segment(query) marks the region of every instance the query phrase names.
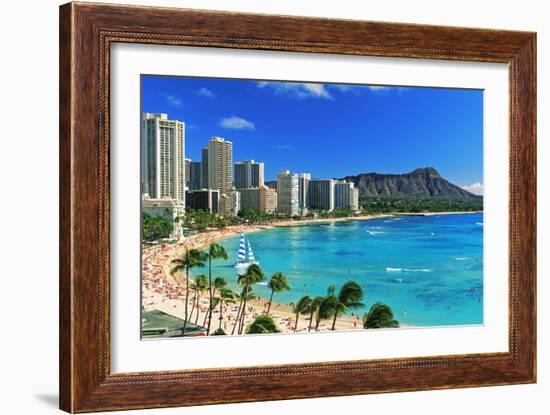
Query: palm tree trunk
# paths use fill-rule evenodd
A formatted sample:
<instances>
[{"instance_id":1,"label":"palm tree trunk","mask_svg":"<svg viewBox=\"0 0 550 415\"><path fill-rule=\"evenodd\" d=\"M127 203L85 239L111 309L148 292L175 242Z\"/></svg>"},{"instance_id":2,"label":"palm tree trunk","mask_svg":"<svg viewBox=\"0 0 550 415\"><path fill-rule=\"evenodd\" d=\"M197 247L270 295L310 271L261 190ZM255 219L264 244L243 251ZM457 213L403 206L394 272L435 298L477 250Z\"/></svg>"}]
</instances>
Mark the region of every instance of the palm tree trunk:
<instances>
[{"instance_id":1,"label":"palm tree trunk","mask_svg":"<svg viewBox=\"0 0 550 415\"><path fill-rule=\"evenodd\" d=\"M299 313L296 313L296 317L295 321L294 332L298 331L297 330L298 321L299 317Z\"/></svg>"},{"instance_id":2,"label":"palm tree trunk","mask_svg":"<svg viewBox=\"0 0 550 415\"><path fill-rule=\"evenodd\" d=\"M274 290L272 289L268 305L268 307L266 315L269 316L271 306L274 293Z\"/></svg>"},{"instance_id":3,"label":"palm tree trunk","mask_svg":"<svg viewBox=\"0 0 550 415\"><path fill-rule=\"evenodd\" d=\"M246 312L247 298L245 297L243 305L243 309L241 315L241 321L240 321L238 334L242 334L242 332L244 324Z\"/></svg>"},{"instance_id":4,"label":"palm tree trunk","mask_svg":"<svg viewBox=\"0 0 550 415\"><path fill-rule=\"evenodd\" d=\"M335 326L338 313L338 308L336 308L332 324L332 326L331 330L335 331Z\"/></svg>"},{"instance_id":5,"label":"palm tree trunk","mask_svg":"<svg viewBox=\"0 0 550 415\"><path fill-rule=\"evenodd\" d=\"M199 295L199 291L197 291L196 300L196 312L195 325L197 325L199 316L199 299L200 299Z\"/></svg>"},{"instance_id":6,"label":"palm tree trunk","mask_svg":"<svg viewBox=\"0 0 550 415\"><path fill-rule=\"evenodd\" d=\"M207 329L207 335L209 335L210 331L211 324L212 310L213 297L212 280L212 248L210 248L209 255L209 315Z\"/></svg>"},{"instance_id":7,"label":"palm tree trunk","mask_svg":"<svg viewBox=\"0 0 550 415\"><path fill-rule=\"evenodd\" d=\"M316 319L315 331L316 331L317 333L318 329L320 323L320 319L318 316Z\"/></svg>"},{"instance_id":8,"label":"palm tree trunk","mask_svg":"<svg viewBox=\"0 0 550 415\"><path fill-rule=\"evenodd\" d=\"M313 320L313 316L314 312L313 307L310 314L310 318L308 328L308 332L312 331L311 330Z\"/></svg>"},{"instance_id":9,"label":"palm tree trunk","mask_svg":"<svg viewBox=\"0 0 550 415\"><path fill-rule=\"evenodd\" d=\"M232 335L234 334L237 323L241 320L239 320L242 309L243 302L243 298L241 298L239 306L239 308L235 321L235 323L232 330Z\"/></svg>"},{"instance_id":10,"label":"palm tree trunk","mask_svg":"<svg viewBox=\"0 0 550 415\"><path fill-rule=\"evenodd\" d=\"M246 312L246 308L248 296L250 288L249 289L248 283L245 287L245 294L241 316L241 320L240 322L238 334L242 334L243 329L245 322Z\"/></svg>"},{"instance_id":11,"label":"palm tree trunk","mask_svg":"<svg viewBox=\"0 0 550 415\"><path fill-rule=\"evenodd\" d=\"M212 310L209 304L209 307L207 311L203 320L203 327L207 326L206 325L206 324L208 317Z\"/></svg>"},{"instance_id":12,"label":"palm tree trunk","mask_svg":"<svg viewBox=\"0 0 550 415\"><path fill-rule=\"evenodd\" d=\"M187 324L188 316L188 308L189 288L189 269L190 268L186 267L186 287L185 306L185 318L184 325L182 331L182 337L183 335L184 337Z\"/></svg>"},{"instance_id":13,"label":"palm tree trunk","mask_svg":"<svg viewBox=\"0 0 550 415\"><path fill-rule=\"evenodd\" d=\"M191 310L189 314L189 320L192 320L194 311L195 310L196 296L197 295L195 291L195 294L193 300Z\"/></svg>"},{"instance_id":14,"label":"palm tree trunk","mask_svg":"<svg viewBox=\"0 0 550 415\"><path fill-rule=\"evenodd\" d=\"M219 325L219 329L221 329L223 317L223 302L220 298L220 310Z\"/></svg>"}]
</instances>

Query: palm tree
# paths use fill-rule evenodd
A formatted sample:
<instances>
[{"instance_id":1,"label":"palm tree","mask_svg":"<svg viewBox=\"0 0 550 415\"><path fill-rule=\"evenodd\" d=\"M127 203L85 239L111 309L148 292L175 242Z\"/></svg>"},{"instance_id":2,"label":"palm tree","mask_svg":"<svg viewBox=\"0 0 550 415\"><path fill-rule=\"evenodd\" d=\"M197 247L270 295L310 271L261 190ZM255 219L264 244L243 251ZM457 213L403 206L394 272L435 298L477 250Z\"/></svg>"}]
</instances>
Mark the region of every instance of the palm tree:
<instances>
[{"instance_id":1,"label":"palm tree","mask_svg":"<svg viewBox=\"0 0 550 415\"><path fill-rule=\"evenodd\" d=\"M294 313L296 317L295 321L294 332L296 332L298 323L299 317L300 314L304 314L308 312L311 302L312 301L310 297L306 295L306 296L301 297L296 304L291 303L292 308L292 312Z\"/></svg>"},{"instance_id":2,"label":"palm tree","mask_svg":"<svg viewBox=\"0 0 550 415\"><path fill-rule=\"evenodd\" d=\"M211 304L212 306L208 308L207 312L205 314L202 325L204 326L205 328L210 315L215 308L219 305L220 301L220 300L218 297L214 296L214 297Z\"/></svg>"},{"instance_id":3,"label":"palm tree","mask_svg":"<svg viewBox=\"0 0 550 415\"><path fill-rule=\"evenodd\" d=\"M195 295L196 302L196 306L197 312L195 320L195 325L199 324L198 323L199 313L199 304L200 294L209 288L208 283L207 277L203 274L201 274L196 277L195 278L195 284L194 284L196 292L196 297ZM191 314L192 316L192 311Z\"/></svg>"},{"instance_id":4,"label":"palm tree","mask_svg":"<svg viewBox=\"0 0 550 415\"><path fill-rule=\"evenodd\" d=\"M370 307L369 311L364 314L363 319L363 325L365 329L378 328L399 328L399 322L394 319L393 311L388 305L381 303L376 303Z\"/></svg>"},{"instance_id":5,"label":"palm tree","mask_svg":"<svg viewBox=\"0 0 550 415\"><path fill-rule=\"evenodd\" d=\"M250 295L252 291L252 286L256 283L261 282L264 278L264 274L260 267L256 264L251 264L243 275L239 276L238 281L239 285L244 286L243 293L244 293L241 316L241 321L239 325L239 329L238 334L242 334L245 318L247 301L251 299Z\"/></svg>"},{"instance_id":6,"label":"palm tree","mask_svg":"<svg viewBox=\"0 0 550 415\"><path fill-rule=\"evenodd\" d=\"M193 315L197 301L198 291L198 287L192 282L191 281L190 289L193 293L192 305L191 310L189 314L189 320L191 320L193 319Z\"/></svg>"},{"instance_id":7,"label":"palm tree","mask_svg":"<svg viewBox=\"0 0 550 415\"><path fill-rule=\"evenodd\" d=\"M270 316L264 315L258 317L247 327L246 332L248 334L258 334L273 333L277 333L280 331L273 319Z\"/></svg>"},{"instance_id":8,"label":"palm tree","mask_svg":"<svg viewBox=\"0 0 550 415\"><path fill-rule=\"evenodd\" d=\"M281 292L285 290L289 290L290 288L287 277L281 272L276 272L271 278L267 287L271 289L271 293L266 314L269 315L270 310L272 303L273 296L275 292Z\"/></svg>"},{"instance_id":9,"label":"palm tree","mask_svg":"<svg viewBox=\"0 0 550 415\"><path fill-rule=\"evenodd\" d=\"M219 303L220 298L216 297L216 292L225 287L227 283L224 279L220 277L216 277L214 281L212 290L213 294L212 300L209 304L209 307L205 315L203 326L206 327L206 323L211 320L211 316L213 311Z\"/></svg>"},{"instance_id":10,"label":"palm tree","mask_svg":"<svg viewBox=\"0 0 550 415\"><path fill-rule=\"evenodd\" d=\"M213 292L212 279L212 260L221 258L226 259L228 258L228 254L224 247L216 243L210 243L208 251L209 275L208 273L209 283L209 315L207 329L207 335L209 335L211 324L212 309L214 308L212 303L214 294Z\"/></svg>"},{"instance_id":11,"label":"palm tree","mask_svg":"<svg viewBox=\"0 0 550 415\"><path fill-rule=\"evenodd\" d=\"M309 320L308 331L309 332L311 331L312 325L314 319L314 315L318 312L319 308L324 300L325 300L325 297L319 296L311 300L310 305L309 303L308 311L310 314Z\"/></svg>"},{"instance_id":12,"label":"palm tree","mask_svg":"<svg viewBox=\"0 0 550 415\"><path fill-rule=\"evenodd\" d=\"M329 289L327 297L322 297L322 300L319 305L318 309L316 313L316 318L315 331L318 331L319 325L322 320L326 320L330 319L334 315L336 307L336 298L334 295L334 289L331 294L330 287Z\"/></svg>"},{"instance_id":13,"label":"palm tree","mask_svg":"<svg viewBox=\"0 0 550 415\"><path fill-rule=\"evenodd\" d=\"M185 332L188 320L188 304L190 284L189 283L189 273L190 269L198 267L203 267L206 259L206 254L200 250L192 249L188 249L182 258L171 260L171 262L176 265L171 269L170 274L173 275L177 272L184 271L186 279L185 311L185 318L184 325L182 329L182 336L185 335Z\"/></svg>"},{"instance_id":14,"label":"palm tree","mask_svg":"<svg viewBox=\"0 0 550 415\"><path fill-rule=\"evenodd\" d=\"M363 297L363 290L356 282L352 281L348 281L341 287L337 296L336 297L334 315L331 330L335 330L335 326L338 315L344 313L350 309L354 309L365 306L361 301Z\"/></svg>"},{"instance_id":15,"label":"palm tree","mask_svg":"<svg viewBox=\"0 0 550 415\"><path fill-rule=\"evenodd\" d=\"M239 307L238 311L232 331L232 336L235 332L235 330L238 325L240 326L241 320L241 316L243 312L244 306L243 308L243 303L245 303L245 299L247 301L252 300L256 298L256 294L252 290L250 287L243 287L243 288L240 294L236 293L234 295L237 300L239 300Z\"/></svg>"},{"instance_id":16,"label":"palm tree","mask_svg":"<svg viewBox=\"0 0 550 415\"><path fill-rule=\"evenodd\" d=\"M227 288L222 288L219 292L219 298L218 296L220 309L219 324L218 330L221 330L221 328L223 317L223 304L227 305L233 303L235 303L235 297L234 292Z\"/></svg>"}]
</instances>

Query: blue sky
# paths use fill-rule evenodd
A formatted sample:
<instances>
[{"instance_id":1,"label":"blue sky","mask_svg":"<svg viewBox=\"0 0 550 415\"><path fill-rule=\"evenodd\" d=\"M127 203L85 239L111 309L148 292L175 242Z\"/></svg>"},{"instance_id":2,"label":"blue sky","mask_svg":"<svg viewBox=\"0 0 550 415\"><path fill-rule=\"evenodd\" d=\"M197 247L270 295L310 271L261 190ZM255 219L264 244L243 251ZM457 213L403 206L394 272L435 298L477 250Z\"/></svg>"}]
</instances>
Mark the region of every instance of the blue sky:
<instances>
[{"instance_id":1,"label":"blue sky","mask_svg":"<svg viewBox=\"0 0 550 415\"><path fill-rule=\"evenodd\" d=\"M166 77L142 75L142 112L166 112L170 118L184 121L186 125L186 157L200 161L200 150L212 136L217 135L233 142L233 161L252 159L265 162L266 180L272 180L281 169L288 169L294 172L308 172L319 178L335 178L367 172L392 173L405 173L420 167L433 166L445 178L461 186L483 183L483 91L435 88L363 86L336 84L274 82L207 78Z\"/></svg>"}]
</instances>

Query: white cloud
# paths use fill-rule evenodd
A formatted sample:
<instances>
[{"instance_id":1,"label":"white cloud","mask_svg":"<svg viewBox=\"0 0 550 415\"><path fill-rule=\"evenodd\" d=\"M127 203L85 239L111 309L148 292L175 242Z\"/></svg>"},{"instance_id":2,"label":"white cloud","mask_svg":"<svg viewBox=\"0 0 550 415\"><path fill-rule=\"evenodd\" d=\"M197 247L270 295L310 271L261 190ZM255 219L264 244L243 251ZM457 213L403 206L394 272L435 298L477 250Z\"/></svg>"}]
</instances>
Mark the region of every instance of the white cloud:
<instances>
[{"instance_id":1,"label":"white cloud","mask_svg":"<svg viewBox=\"0 0 550 415\"><path fill-rule=\"evenodd\" d=\"M474 194L479 195L483 195L484 191L484 185L480 183L476 182L477 183L469 184L471 185L462 186L463 189L468 191Z\"/></svg>"},{"instance_id":2,"label":"white cloud","mask_svg":"<svg viewBox=\"0 0 550 415\"><path fill-rule=\"evenodd\" d=\"M272 82L262 81L257 83L258 88L270 88L275 94L297 99L313 98L334 99L327 90L324 84L316 83L302 83L280 82Z\"/></svg>"},{"instance_id":3,"label":"white cloud","mask_svg":"<svg viewBox=\"0 0 550 415\"><path fill-rule=\"evenodd\" d=\"M232 116L227 118L223 118L220 122L220 124L223 128L232 129L243 129L254 130L256 125L252 122L242 118L236 116Z\"/></svg>"},{"instance_id":4,"label":"white cloud","mask_svg":"<svg viewBox=\"0 0 550 415\"><path fill-rule=\"evenodd\" d=\"M384 94L390 92L395 92L400 93L406 91L406 88L397 86L370 85L361 85L339 84L330 84L329 87L340 92L347 93L360 94L368 91L375 94Z\"/></svg>"},{"instance_id":5,"label":"white cloud","mask_svg":"<svg viewBox=\"0 0 550 415\"><path fill-rule=\"evenodd\" d=\"M198 95L202 95L201 96L213 99L217 98L216 97L216 96L212 91L205 87L203 87L196 91L197 96Z\"/></svg>"},{"instance_id":6,"label":"white cloud","mask_svg":"<svg viewBox=\"0 0 550 415\"><path fill-rule=\"evenodd\" d=\"M183 105L183 101L179 96L170 94L163 93L162 95L168 102L170 104L177 107L181 107Z\"/></svg>"}]
</instances>

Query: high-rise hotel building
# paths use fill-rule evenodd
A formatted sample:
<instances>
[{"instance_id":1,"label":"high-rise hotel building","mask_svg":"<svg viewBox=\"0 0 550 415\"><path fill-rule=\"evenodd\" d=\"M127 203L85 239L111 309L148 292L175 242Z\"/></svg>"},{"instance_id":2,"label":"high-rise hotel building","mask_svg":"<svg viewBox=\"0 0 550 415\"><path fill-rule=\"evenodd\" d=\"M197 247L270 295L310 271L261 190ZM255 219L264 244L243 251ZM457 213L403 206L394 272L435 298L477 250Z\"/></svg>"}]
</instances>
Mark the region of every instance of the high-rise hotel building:
<instances>
[{"instance_id":1,"label":"high-rise hotel building","mask_svg":"<svg viewBox=\"0 0 550 415\"><path fill-rule=\"evenodd\" d=\"M208 143L208 188L211 189L219 190L220 194L225 194L232 188L233 176L232 149L232 142L226 140L220 137L212 137Z\"/></svg>"},{"instance_id":2,"label":"high-rise hotel building","mask_svg":"<svg viewBox=\"0 0 550 415\"><path fill-rule=\"evenodd\" d=\"M282 170L277 177L277 200L278 212L292 216L296 216L300 213L299 208L299 184L298 175L290 173L289 170Z\"/></svg>"},{"instance_id":3,"label":"high-rise hotel building","mask_svg":"<svg viewBox=\"0 0 550 415\"><path fill-rule=\"evenodd\" d=\"M350 209L354 211L359 210L359 192L352 182L336 181L334 184L334 208L339 208Z\"/></svg>"},{"instance_id":4,"label":"high-rise hotel building","mask_svg":"<svg viewBox=\"0 0 550 415\"><path fill-rule=\"evenodd\" d=\"M177 199L181 204L185 204L185 189L186 185L185 168L185 150L184 123L176 120L169 120L167 114L161 114L143 113L141 129L141 176L142 194L146 194L153 199Z\"/></svg>"},{"instance_id":5,"label":"high-rise hotel building","mask_svg":"<svg viewBox=\"0 0 550 415\"><path fill-rule=\"evenodd\" d=\"M234 163L234 184L237 189L258 188L262 187L264 184L264 163L256 162L252 160Z\"/></svg>"},{"instance_id":6,"label":"high-rise hotel building","mask_svg":"<svg viewBox=\"0 0 550 415\"><path fill-rule=\"evenodd\" d=\"M189 159L186 159L186 183L188 190L196 190L201 189L201 184L202 164L201 162L193 161Z\"/></svg>"},{"instance_id":7,"label":"high-rise hotel building","mask_svg":"<svg viewBox=\"0 0 550 415\"><path fill-rule=\"evenodd\" d=\"M308 207L312 209L332 211L334 208L334 188L335 180L331 179L313 179L309 181L307 199L308 197Z\"/></svg>"},{"instance_id":8,"label":"high-rise hotel building","mask_svg":"<svg viewBox=\"0 0 550 415\"><path fill-rule=\"evenodd\" d=\"M298 175L299 185L299 204L300 214L303 215L307 214L308 198L308 194L309 182L311 179L311 174L307 173L301 173Z\"/></svg>"},{"instance_id":9,"label":"high-rise hotel building","mask_svg":"<svg viewBox=\"0 0 550 415\"><path fill-rule=\"evenodd\" d=\"M203 189L207 189L208 187L208 146L207 146L201 149L201 169L200 188Z\"/></svg>"}]
</instances>

